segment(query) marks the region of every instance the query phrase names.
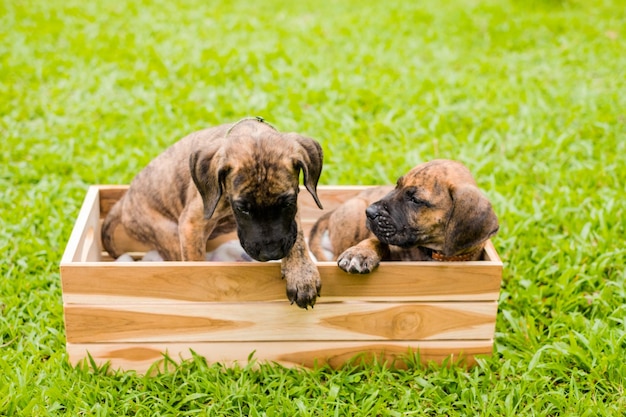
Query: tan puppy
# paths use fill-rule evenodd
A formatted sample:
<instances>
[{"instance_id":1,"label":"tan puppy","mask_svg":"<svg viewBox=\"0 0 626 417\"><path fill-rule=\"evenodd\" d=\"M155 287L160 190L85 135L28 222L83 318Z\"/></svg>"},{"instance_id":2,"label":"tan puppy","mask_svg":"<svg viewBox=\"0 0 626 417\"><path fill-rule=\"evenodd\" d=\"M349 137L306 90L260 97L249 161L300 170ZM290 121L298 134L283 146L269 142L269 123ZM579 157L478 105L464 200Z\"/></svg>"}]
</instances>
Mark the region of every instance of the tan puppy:
<instances>
[{"instance_id":1,"label":"tan puppy","mask_svg":"<svg viewBox=\"0 0 626 417\"><path fill-rule=\"evenodd\" d=\"M102 243L112 257L121 256L113 239L115 228L121 226L129 236L156 249L164 260L204 261L207 240L236 229L243 248L254 259L264 261L282 259L281 266L282 275L285 280L288 299L303 308L313 306L321 288L320 276L308 253L297 213L297 198L299 190L299 174L303 172L304 185L321 208L316 189L323 162L322 148L315 140L293 133L280 133L260 118L249 118L233 124L222 125L190 134L171 146L147 165L133 180L127 192L105 218L102 229Z\"/></svg>"},{"instance_id":2,"label":"tan puppy","mask_svg":"<svg viewBox=\"0 0 626 417\"><path fill-rule=\"evenodd\" d=\"M341 269L351 273L369 273L383 260L412 260L463 261L480 259L485 242L499 230L498 221L489 201L479 190L469 170L458 162L447 160L436 160L416 166L398 180L396 187L376 187L365 191L319 219L312 229L309 242L311 250L319 261L326 259L322 245L323 234L328 232L334 258Z\"/></svg>"}]
</instances>

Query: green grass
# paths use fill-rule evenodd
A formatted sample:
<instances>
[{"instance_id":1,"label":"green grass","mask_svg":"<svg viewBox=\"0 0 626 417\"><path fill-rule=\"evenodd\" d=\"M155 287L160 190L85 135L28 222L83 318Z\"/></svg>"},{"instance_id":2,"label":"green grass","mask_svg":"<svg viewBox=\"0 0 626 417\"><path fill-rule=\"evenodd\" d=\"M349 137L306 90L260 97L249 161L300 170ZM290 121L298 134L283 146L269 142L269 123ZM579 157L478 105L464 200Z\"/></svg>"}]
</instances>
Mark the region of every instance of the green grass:
<instances>
[{"instance_id":1,"label":"green grass","mask_svg":"<svg viewBox=\"0 0 626 417\"><path fill-rule=\"evenodd\" d=\"M497 416L618 415L626 409L626 245L626 198L626 9L621 1L529 0L353 1L149 1L0 1L0 231L0 415L21 416L190 415L404 415ZM259 114L282 130L297 131L320 140L326 153L322 184L377 184L391 182L413 165L434 158L456 158L468 165L493 203L502 225L494 242L505 263L494 356L484 358L471 370L433 365L394 372L382 368L302 371L271 367L227 369L195 359L169 373L150 376L72 368L67 362L58 263L89 184L128 183L137 171L174 140L196 129Z\"/></svg>"}]
</instances>

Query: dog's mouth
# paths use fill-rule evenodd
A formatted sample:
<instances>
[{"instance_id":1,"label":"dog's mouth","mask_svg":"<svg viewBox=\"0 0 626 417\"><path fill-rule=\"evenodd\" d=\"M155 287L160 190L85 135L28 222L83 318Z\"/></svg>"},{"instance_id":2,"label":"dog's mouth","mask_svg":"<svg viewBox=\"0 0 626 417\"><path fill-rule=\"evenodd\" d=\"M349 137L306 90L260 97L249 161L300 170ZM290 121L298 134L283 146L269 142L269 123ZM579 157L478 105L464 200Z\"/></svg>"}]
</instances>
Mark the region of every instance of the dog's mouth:
<instances>
[{"instance_id":1,"label":"dog's mouth","mask_svg":"<svg viewBox=\"0 0 626 417\"><path fill-rule=\"evenodd\" d=\"M407 249L416 246L420 240L421 234L417 231L406 228L399 228L388 218L383 216L379 216L375 218L367 218L367 228L383 243L396 246Z\"/></svg>"},{"instance_id":2,"label":"dog's mouth","mask_svg":"<svg viewBox=\"0 0 626 417\"><path fill-rule=\"evenodd\" d=\"M237 215L236 211L235 218L237 226L237 234L242 247L249 256L255 260L263 262L285 258L290 252L295 244L298 233L298 227L295 219L295 214L292 216L279 209L273 210L270 207L262 210L258 209L249 213Z\"/></svg>"},{"instance_id":3,"label":"dog's mouth","mask_svg":"<svg viewBox=\"0 0 626 417\"><path fill-rule=\"evenodd\" d=\"M366 211L366 226L382 243L397 245L405 240L399 236L404 234L396 225L392 220L391 216L387 212L387 210L380 207L385 203L378 202L369 206Z\"/></svg>"},{"instance_id":4,"label":"dog's mouth","mask_svg":"<svg viewBox=\"0 0 626 417\"><path fill-rule=\"evenodd\" d=\"M241 244L246 253L252 258L258 261L264 262L281 259L287 256L293 246L293 243L289 244L288 242L281 242L277 243L248 244Z\"/></svg>"},{"instance_id":5,"label":"dog's mouth","mask_svg":"<svg viewBox=\"0 0 626 417\"><path fill-rule=\"evenodd\" d=\"M374 218L367 218L367 227L381 239L382 238L389 239L396 235L398 231L396 227L388 218L382 216L378 216Z\"/></svg>"},{"instance_id":6,"label":"dog's mouth","mask_svg":"<svg viewBox=\"0 0 626 417\"><path fill-rule=\"evenodd\" d=\"M244 250L249 256L255 260L263 262L282 259L288 255L295 243L296 235L289 234L281 238L272 240L268 239L252 240L243 238L239 235L241 244Z\"/></svg>"},{"instance_id":7,"label":"dog's mouth","mask_svg":"<svg viewBox=\"0 0 626 417\"><path fill-rule=\"evenodd\" d=\"M280 248L272 250L265 249L257 252L258 251L247 250L244 248L250 257L256 260L261 262L265 262L275 260L279 260L287 256L289 252L288 250L284 250Z\"/></svg>"}]
</instances>

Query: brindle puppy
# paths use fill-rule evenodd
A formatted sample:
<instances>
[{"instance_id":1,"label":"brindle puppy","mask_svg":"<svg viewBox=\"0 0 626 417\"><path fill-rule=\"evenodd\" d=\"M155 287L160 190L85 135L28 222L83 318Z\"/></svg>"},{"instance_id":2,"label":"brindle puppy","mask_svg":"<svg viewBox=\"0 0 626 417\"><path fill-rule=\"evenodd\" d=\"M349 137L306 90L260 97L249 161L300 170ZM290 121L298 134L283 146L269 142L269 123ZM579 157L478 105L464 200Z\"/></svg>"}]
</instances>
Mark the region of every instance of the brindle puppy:
<instances>
[{"instance_id":1,"label":"brindle puppy","mask_svg":"<svg viewBox=\"0 0 626 417\"><path fill-rule=\"evenodd\" d=\"M314 140L295 133L280 133L260 118L256 118L211 128L190 134L173 145L152 161L134 178L126 194L114 206L104 221L102 229L102 243L112 257L121 255L114 240L114 232L117 227L122 227L129 236L157 250L165 261L204 261L207 240L236 229L243 248L254 260L265 261L281 259L282 276L285 280L288 299L303 308L313 306L321 288L320 276L307 250L297 211L300 172L303 172L304 185L322 209L316 190L324 161L321 146Z\"/></svg>"},{"instance_id":2,"label":"brindle puppy","mask_svg":"<svg viewBox=\"0 0 626 417\"><path fill-rule=\"evenodd\" d=\"M469 170L458 162L447 160L436 160L416 166L398 180L396 187L377 187L368 189L331 212L322 216L312 229L309 242L312 251L319 261L326 259L322 246L322 235L328 231L333 254L333 260L337 259L339 268L351 273L369 273L383 260L418 260L457 261L478 260L481 256L485 241L498 232L498 221L489 201L479 190Z\"/></svg>"}]
</instances>

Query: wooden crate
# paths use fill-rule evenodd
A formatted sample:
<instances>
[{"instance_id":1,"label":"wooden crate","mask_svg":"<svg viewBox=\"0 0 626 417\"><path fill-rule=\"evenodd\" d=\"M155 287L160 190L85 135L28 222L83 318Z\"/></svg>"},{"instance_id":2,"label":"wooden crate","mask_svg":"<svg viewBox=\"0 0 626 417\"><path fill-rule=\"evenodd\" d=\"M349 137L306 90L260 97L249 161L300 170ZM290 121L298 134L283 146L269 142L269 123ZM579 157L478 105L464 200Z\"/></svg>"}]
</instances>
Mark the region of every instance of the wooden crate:
<instances>
[{"instance_id":1,"label":"wooden crate","mask_svg":"<svg viewBox=\"0 0 626 417\"><path fill-rule=\"evenodd\" d=\"M176 360L192 357L190 349L212 362L245 364L252 352L255 360L275 362L288 366L311 366L327 364L337 368L357 355L366 360L375 358L403 368L407 352L419 352L422 361L460 360L469 365L475 362L475 355L489 355L492 349L502 270L502 263L491 242L487 244L483 260L470 262L384 262L370 275L351 275L343 272L332 262L318 262L323 284L322 293L314 309L303 310L287 302L279 262L113 262L102 248L99 236L102 218L126 190L128 186L90 186L60 264L68 354L73 365L90 356L99 364L109 361L114 369L145 371L166 354ZM364 189L357 186L321 186L318 191L326 211ZM301 192L299 199L301 219L307 234L316 218L322 214L307 192ZM125 236L118 236L127 250L139 253L147 249ZM233 233L209 243L209 248L237 236Z\"/></svg>"}]
</instances>

